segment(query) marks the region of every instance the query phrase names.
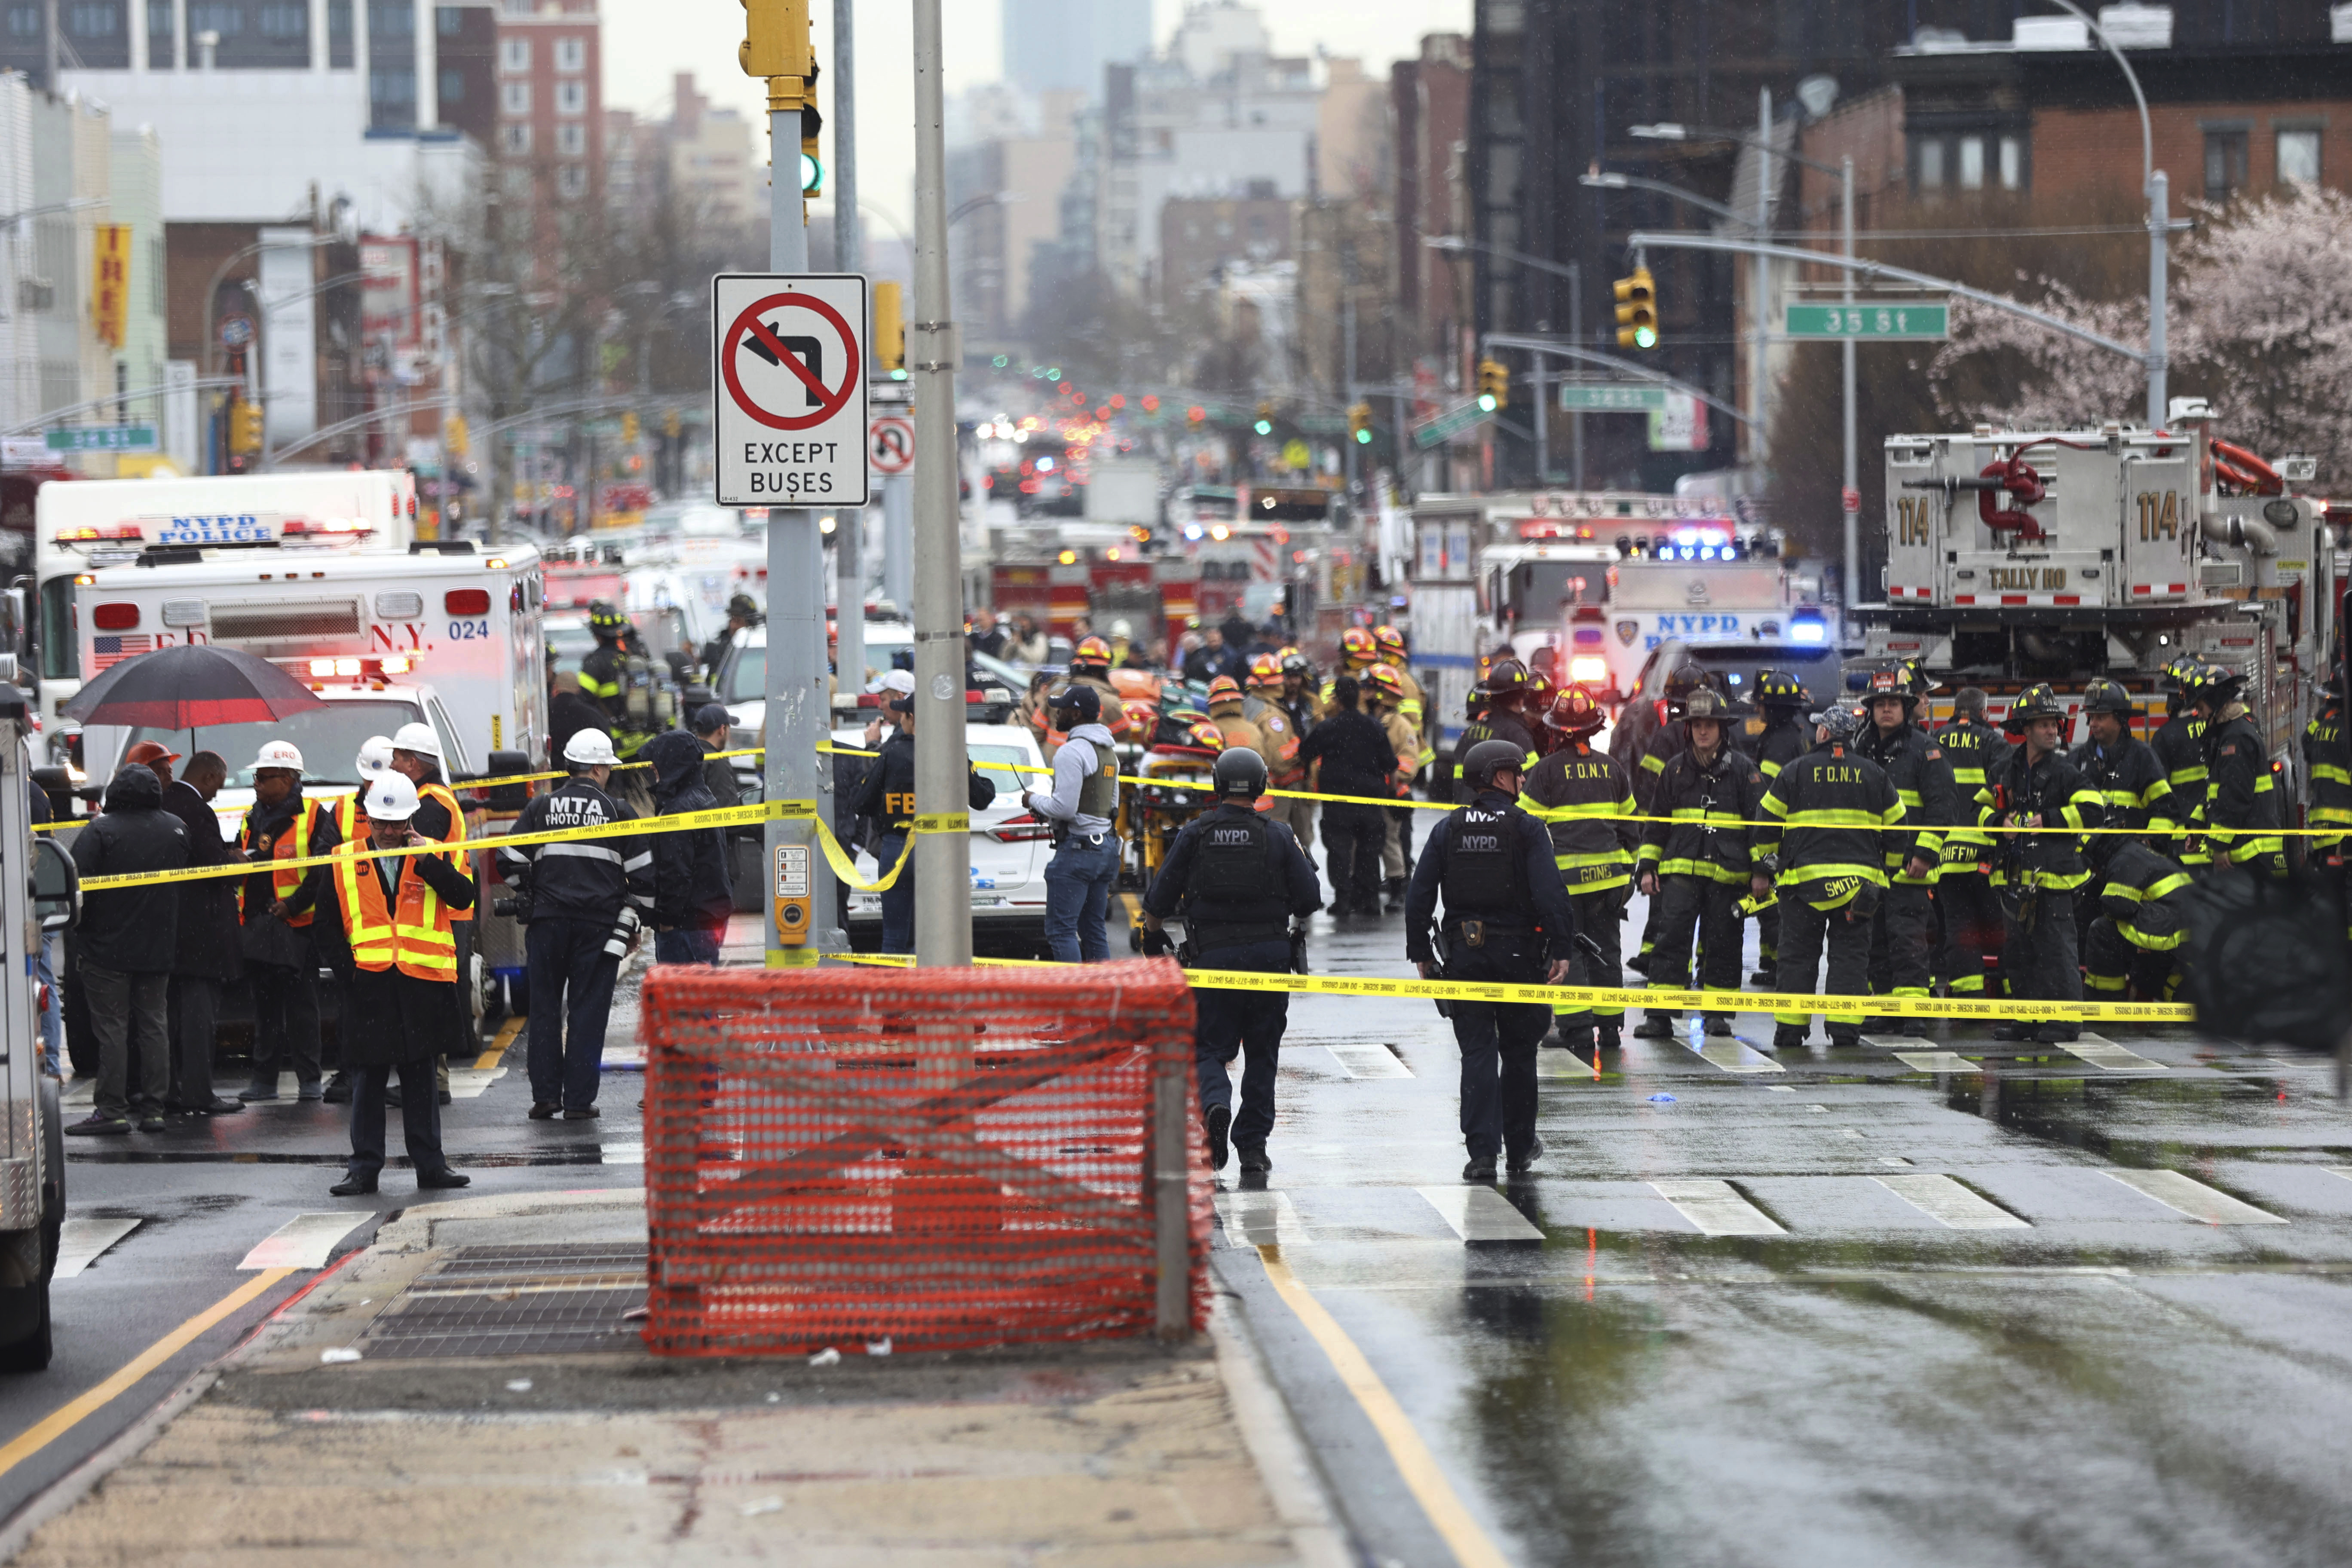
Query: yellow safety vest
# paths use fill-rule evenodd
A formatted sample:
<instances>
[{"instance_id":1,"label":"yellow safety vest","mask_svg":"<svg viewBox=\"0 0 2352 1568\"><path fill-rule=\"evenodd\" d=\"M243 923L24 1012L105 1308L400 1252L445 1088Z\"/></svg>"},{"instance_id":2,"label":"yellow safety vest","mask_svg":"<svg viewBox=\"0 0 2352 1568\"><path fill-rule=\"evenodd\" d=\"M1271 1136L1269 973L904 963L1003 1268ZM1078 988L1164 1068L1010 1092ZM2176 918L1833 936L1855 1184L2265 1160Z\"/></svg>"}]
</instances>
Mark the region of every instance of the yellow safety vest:
<instances>
[{"instance_id":1,"label":"yellow safety vest","mask_svg":"<svg viewBox=\"0 0 2352 1568\"><path fill-rule=\"evenodd\" d=\"M361 859L362 842L355 840L338 846L333 852L335 882L350 947L356 967L378 973L394 966L415 979L455 984L457 964L450 910L405 858L401 863L397 908L387 909L382 880L371 861Z\"/></svg>"},{"instance_id":2,"label":"yellow safety vest","mask_svg":"<svg viewBox=\"0 0 2352 1568\"><path fill-rule=\"evenodd\" d=\"M280 832L269 853L273 861L291 861L308 858L320 803L306 798L286 831ZM271 883L274 900L282 901L289 898L299 889L305 874L303 870L273 868ZM254 846L253 817L250 811L239 837L240 851L249 852ZM308 910L288 918L288 924L298 929L309 926L313 921L313 912ZM248 923L267 913L267 909L257 910L241 906L241 918ZM241 896L250 883L240 882Z\"/></svg>"}]
</instances>

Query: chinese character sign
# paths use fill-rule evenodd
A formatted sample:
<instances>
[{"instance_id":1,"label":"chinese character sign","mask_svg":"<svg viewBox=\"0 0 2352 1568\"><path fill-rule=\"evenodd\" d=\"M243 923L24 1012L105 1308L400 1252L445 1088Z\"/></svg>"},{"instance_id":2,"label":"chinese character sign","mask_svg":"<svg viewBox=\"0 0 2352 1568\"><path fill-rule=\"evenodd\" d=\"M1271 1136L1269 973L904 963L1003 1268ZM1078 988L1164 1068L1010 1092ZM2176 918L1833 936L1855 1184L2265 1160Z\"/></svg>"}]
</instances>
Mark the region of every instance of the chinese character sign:
<instances>
[{"instance_id":1,"label":"chinese character sign","mask_svg":"<svg viewBox=\"0 0 2352 1568\"><path fill-rule=\"evenodd\" d=\"M94 262L92 300L95 336L112 349L122 348L126 334L129 295L129 281L133 230L130 225L98 225L93 227Z\"/></svg>"}]
</instances>

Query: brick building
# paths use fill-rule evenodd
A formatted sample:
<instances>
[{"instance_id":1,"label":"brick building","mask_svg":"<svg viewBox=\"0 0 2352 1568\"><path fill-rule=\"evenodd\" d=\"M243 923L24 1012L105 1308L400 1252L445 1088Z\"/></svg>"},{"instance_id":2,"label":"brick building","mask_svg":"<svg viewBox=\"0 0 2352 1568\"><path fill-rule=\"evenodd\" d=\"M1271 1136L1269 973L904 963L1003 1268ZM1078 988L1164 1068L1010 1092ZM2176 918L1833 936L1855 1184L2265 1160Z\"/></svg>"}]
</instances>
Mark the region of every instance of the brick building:
<instances>
[{"instance_id":1,"label":"brick building","mask_svg":"<svg viewBox=\"0 0 2352 1568\"><path fill-rule=\"evenodd\" d=\"M506 0L497 18L498 138L491 153L509 182L522 180L543 208L556 204L584 212L597 210L588 198L600 195L604 161L600 25L593 0Z\"/></svg>"}]
</instances>

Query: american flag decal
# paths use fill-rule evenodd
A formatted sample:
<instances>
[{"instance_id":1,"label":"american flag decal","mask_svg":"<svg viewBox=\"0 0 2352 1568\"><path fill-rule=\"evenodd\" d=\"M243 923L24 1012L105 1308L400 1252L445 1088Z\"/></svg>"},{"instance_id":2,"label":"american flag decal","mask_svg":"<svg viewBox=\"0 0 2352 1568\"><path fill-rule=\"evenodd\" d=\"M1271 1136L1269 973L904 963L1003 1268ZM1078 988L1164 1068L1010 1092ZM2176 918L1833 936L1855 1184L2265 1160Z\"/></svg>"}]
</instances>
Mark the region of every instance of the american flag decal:
<instances>
[{"instance_id":1,"label":"american flag decal","mask_svg":"<svg viewBox=\"0 0 2352 1568\"><path fill-rule=\"evenodd\" d=\"M146 634L98 637L93 639L95 675L125 658L152 651L156 646L153 636Z\"/></svg>"}]
</instances>

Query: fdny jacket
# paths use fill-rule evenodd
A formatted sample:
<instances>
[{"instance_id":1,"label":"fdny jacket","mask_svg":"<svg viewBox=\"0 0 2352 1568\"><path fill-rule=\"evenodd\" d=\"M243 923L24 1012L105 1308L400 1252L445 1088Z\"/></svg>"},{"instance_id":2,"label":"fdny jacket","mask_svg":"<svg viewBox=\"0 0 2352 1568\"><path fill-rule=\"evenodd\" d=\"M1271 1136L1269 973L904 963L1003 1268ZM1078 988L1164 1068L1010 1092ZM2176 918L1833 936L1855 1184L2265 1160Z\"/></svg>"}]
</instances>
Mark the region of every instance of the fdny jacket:
<instances>
[{"instance_id":1,"label":"fdny jacket","mask_svg":"<svg viewBox=\"0 0 2352 1568\"><path fill-rule=\"evenodd\" d=\"M1442 889L1445 896L1444 925L1450 930L1468 919L1523 931L1539 928L1548 957L1558 962L1573 955L1574 917L1545 826L1500 790L1480 791L1466 810L1454 812L1429 838L1418 858L1406 898L1407 959L1417 963L1436 962L1430 932Z\"/></svg>"},{"instance_id":2,"label":"fdny jacket","mask_svg":"<svg viewBox=\"0 0 2352 1568\"><path fill-rule=\"evenodd\" d=\"M1885 888L1887 879L1881 845L1885 828L1902 823L1906 809L1883 768L1842 743L1826 743L1785 766L1763 796L1759 820L1780 825L1758 829L1752 847L1757 855L1778 856L1777 887L1791 890L1818 910L1837 909L1849 902L1864 884Z\"/></svg>"},{"instance_id":3,"label":"fdny jacket","mask_svg":"<svg viewBox=\"0 0 2352 1568\"><path fill-rule=\"evenodd\" d=\"M1462 760L1472 747L1485 741L1497 739L1508 742L1521 749L1525 767L1531 769L1539 757L1539 750L1529 730L1516 714L1492 706L1484 716L1467 723L1454 746L1454 799L1466 804L1476 795L1462 774Z\"/></svg>"},{"instance_id":4,"label":"fdny jacket","mask_svg":"<svg viewBox=\"0 0 2352 1568\"><path fill-rule=\"evenodd\" d=\"M1856 751L1884 769L1903 806L1906 831L1882 836L1882 856L1887 874L1893 883L1915 886L1931 885L1943 853L1944 829L1960 820L1962 814L1948 762L1936 741L1908 721L1890 732L1868 726L1856 740ZM1904 868L1913 857L1924 859L1930 868L1926 876L1914 876Z\"/></svg>"},{"instance_id":5,"label":"fdny jacket","mask_svg":"<svg viewBox=\"0 0 2352 1568\"><path fill-rule=\"evenodd\" d=\"M1556 862L1571 894L1580 896L1629 885L1641 826L1629 819L1636 814L1631 782L1622 763L1580 738L1568 742L1544 758L1525 776L1521 807L1548 826Z\"/></svg>"},{"instance_id":6,"label":"fdny jacket","mask_svg":"<svg viewBox=\"0 0 2352 1568\"><path fill-rule=\"evenodd\" d=\"M2153 823L2169 824L2172 819L2171 792L2163 765L2148 744L2126 732L2114 748L2104 748L2095 741L2087 741L2073 752L2070 760L2101 795L2105 809L2105 826L2145 830Z\"/></svg>"},{"instance_id":7,"label":"fdny jacket","mask_svg":"<svg viewBox=\"0 0 2352 1568\"><path fill-rule=\"evenodd\" d=\"M1753 759L1769 784L1786 764L1804 755L1812 746L1812 730L1799 718L1790 716L1770 723L1760 718L1748 720L1744 729L1739 749Z\"/></svg>"},{"instance_id":8,"label":"fdny jacket","mask_svg":"<svg viewBox=\"0 0 2352 1568\"><path fill-rule=\"evenodd\" d=\"M2204 739L2208 782L2206 811L2210 853L2234 865L2276 865L2284 851L2281 793L2274 786L2266 745L2242 705L2233 704L2209 728Z\"/></svg>"},{"instance_id":9,"label":"fdny jacket","mask_svg":"<svg viewBox=\"0 0 2352 1568\"><path fill-rule=\"evenodd\" d=\"M2107 879L2100 891L2100 909L2131 944L2148 951L2170 951L2182 945L2188 934L2188 899L2192 879L2183 867L2139 843L2126 840L2112 853L2103 871ZM2120 977L2112 989L2123 989Z\"/></svg>"},{"instance_id":10,"label":"fdny jacket","mask_svg":"<svg viewBox=\"0 0 2352 1568\"><path fill-rule=\"evenodd\" d=\"M1665 764L1648 816L1671 819L1644 823L1639 858L1641 868L1665 876L1686 875L1745 889L1749 879L1749 823L1759 821L1767 784L1752 760L1738 752L1721 747L1711 762L1702 763L1695 750L1685 749Z\"/></svg>"},{"instance_id":11,"label":"fdny jacket","mask_svg":"<svg viewBox=\"0 0 2352 1568\"><path fill-rule=\"evenodd\" d=\"M2341 854L2346 833L2352 832L2352 734L2347 734L2346 704L2331 693L2306 726L2303 738L2303 752L2310 795L2309 826L2334 830L2330 836L2308 840L2315 856Z\"/></svg>"},{"instance_id":12,"label":"fdny jacket","mask_svg":"<svg viewBox=\"0 0 2352 1568\"><path fill-rule=\"evenodd\" d=\"M1980 722L1959 721L1945 727L1935 738L1950 769L1955 789L1957 810L1944 839L1943 862L1949 874L1973 874L1990 860L1990 837L1977 826L1979 812L1979 798L1987 787L1990 777L2005 766L2012 745L2000 731Z\"/></svg>"},{"instance_id":13,"label":"fdny jacket","mask_svg":"<svg viewBox=\"0 0 2352 1568\"><path fill-rule=\"evenodd\" d=\"M2082 887L2091 875L2083 853L2082 829L2105 826L2105 800L2063 752L2052 752L2037 764L2031 763L2028 748L2019 744L1981 796L1982 824L1997 839L1992 882L1997 886L2069 891ZM2072 828L2074 832L2001 832L2004 827Z\"/></svg>"},{"instance_id":14,"label":"fdny jacket","mask_svg":"<svg viewBox=\"0 0 2352 1568\"><path fill-rule=\"evenodd\" d=\"M2169 717L2150 741L2151 749L2167 774L2168 792L2165 816L2152 825L2159 829L2203 827L2208 779L2203 743L2206 722L2192 711L2183 711ZM2210 855L2201 837L2192 833L2171 833L2159 836L2156 847L2191 868L2210 864Z\"/></svg>"},{"instance_id":15,"label":"fdny jacket","mask_svg":"<svg viewBox=\"0 0 2352 1568\"><path fill-rule=\"evenodd\" d=\"M510 848L502 839L496 854L506 879L529 885L534 919L559 916L595 921L635 924L651 918L656 892L653 851L639 836L617 835ZM636 820L634 813L583 776L574 776L549 794L533 797L513 827L515 836Z\"/></svg>"}]
</instances>

